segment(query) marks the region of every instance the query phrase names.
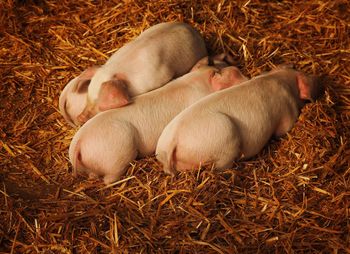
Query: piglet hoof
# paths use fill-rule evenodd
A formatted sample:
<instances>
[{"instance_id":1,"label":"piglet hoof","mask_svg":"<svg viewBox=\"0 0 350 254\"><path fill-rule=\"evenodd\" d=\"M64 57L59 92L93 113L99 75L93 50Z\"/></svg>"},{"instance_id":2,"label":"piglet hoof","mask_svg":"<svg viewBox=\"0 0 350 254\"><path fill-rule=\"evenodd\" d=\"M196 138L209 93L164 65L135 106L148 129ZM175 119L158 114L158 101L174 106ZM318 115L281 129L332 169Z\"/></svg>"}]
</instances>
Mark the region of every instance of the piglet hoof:
<instances>
[{"instance_id":1,"label":"piglet hoof","mask_svg":"<svg viewBox=\"0 0 350 254\"><path fill-rule=\"evenodd\" d=\"M96 180L98 177L98 175L92 172L90 172L88 176L88 179L91 180Z\"/></svg>"},{"instance_id":2,"label":"piglet hoof","mask_svg":"<svg viewBox=\"0 0 350 254\"><path fill-rule=\"evenodd\" d=\"M105 175L103 179L104 183L107 185L112 183L116 181L117 179L118 178L114 175Z\"/></svg>"},{"instance_id":3,"label":"piglet hoof","mask_svg":"<svg viewBox=\"0 0 350 254\"><path fill-rule=\"evenodd\" d=\"M174 177L176 175L176 171L171 169L164 169L165 174L170 175L172 177Z\"/></svg>"}]
</instances>

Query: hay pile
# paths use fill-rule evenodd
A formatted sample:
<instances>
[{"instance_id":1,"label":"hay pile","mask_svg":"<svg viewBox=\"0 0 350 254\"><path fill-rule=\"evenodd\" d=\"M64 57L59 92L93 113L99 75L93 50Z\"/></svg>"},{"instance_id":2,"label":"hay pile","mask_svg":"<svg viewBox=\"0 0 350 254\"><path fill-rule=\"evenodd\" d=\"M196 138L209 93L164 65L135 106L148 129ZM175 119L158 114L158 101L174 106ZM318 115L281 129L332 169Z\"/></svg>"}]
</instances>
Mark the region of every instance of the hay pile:
<instances>
[{"instance_id":1,"label":"hay pile","mask_svg":"<svg viewBox=\"0 0 350 254\"><path fill-rule=\"evenodd\" d=\"M350 3L346 0L284 1L230 1L220 0L182 1L95 1L77 0L46 1L4 0L0 2L0 206L0 252L13 253L282 253L350 253L350 151L349 147L350 107ZM68 81L90 65L103 64L112 53L143 30L159 22L175 20L186 21L201 31L211 52L230 51L245 75L251 77L282 63L292 63L305 72L325 75L326 93L318 102L306 106L292 131L280 140L274 140L257 156L251 160L236 163L232 169L218 172L205 168L172 178L162 173L161 167L153 157L134 162L123 179L111 187L105 188L101 182L90 181L83 177L74 180L67 156L67 149L75 130L69 127L57 111L59 94Z\"/></svg>"}]
</instances>

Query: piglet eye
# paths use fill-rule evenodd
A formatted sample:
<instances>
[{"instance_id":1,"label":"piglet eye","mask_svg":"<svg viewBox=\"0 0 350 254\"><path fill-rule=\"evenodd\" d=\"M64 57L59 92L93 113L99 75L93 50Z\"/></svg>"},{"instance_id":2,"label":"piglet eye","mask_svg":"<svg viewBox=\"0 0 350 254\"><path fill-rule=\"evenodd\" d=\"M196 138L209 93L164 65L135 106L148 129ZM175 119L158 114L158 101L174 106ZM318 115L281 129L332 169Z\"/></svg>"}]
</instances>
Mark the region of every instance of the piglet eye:
<instances>
[{"instance_id":1,"label":"piglet eye","mask_svg":"<svg viewBox=\"0 0 350 254\"><path fill-rule=\"evenodd\" d=\"M64 104L64 111L67 112L67 101L65 101Z\"/></svg>"},{"instance_id":2,"label":"piglet eye","mask_svg":"<svg viewBox=\"0 0 350 254\"><path fill-rule=\"evenodd\" d=\"M91 81L90 79L84 79L86 80L81 80L78 85L77 93L86 93L88 89L89 85Z\"/></svg>"}]
</instances>

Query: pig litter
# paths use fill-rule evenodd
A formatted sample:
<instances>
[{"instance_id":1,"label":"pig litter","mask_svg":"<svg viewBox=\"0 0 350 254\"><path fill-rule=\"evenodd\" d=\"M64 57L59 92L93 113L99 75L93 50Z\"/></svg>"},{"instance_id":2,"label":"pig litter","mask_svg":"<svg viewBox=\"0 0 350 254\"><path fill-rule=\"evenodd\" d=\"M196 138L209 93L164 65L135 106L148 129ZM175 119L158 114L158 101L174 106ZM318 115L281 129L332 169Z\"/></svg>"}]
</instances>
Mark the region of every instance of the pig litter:
<instances>
[{"instance_id":1,"label":"pig litter","mask_svg":"<svg viewBox=\"0 0 350 254\"><path fill-rule=\"evenodd\" d=\"M136 0L110 1L79 1L1 0L0 8L0 253L305 253L350 253L350 97L350 2L346 0L276 1L251 0L237 1L214 0L192 1L140 1ZM92 181L83 176L74 179L68 157L68 146L76 130L68 126L58 111L58 98L65 85L89 66L103 64L113 52L151 26L160 22L177 20L189 23L201 32L211 53L230 52L244 74L251 78L282 63L293 63L297 69L309 74L322 75L326 92L317 102L305 106L293 129L284 138L271 140L259 155L247 161L239 161L230 169L217 171L209 167L200 168L188 173L182 173L173 178L164 174L160 164L152 157L132 162L124 178L113 184L105 186L102 181Z\"/></svg>"}]
</instances>

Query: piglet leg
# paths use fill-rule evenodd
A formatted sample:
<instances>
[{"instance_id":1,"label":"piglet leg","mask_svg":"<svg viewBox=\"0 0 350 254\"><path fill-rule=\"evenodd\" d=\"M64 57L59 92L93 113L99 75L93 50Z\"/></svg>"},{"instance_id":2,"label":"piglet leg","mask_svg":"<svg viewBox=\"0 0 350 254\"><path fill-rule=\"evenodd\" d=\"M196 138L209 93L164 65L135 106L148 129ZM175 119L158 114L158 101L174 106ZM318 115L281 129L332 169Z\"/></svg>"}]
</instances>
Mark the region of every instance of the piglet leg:
<instances>
[{"instance_id":1,"label":"piglet leg","mask_svg":"<svg viewBox=\"0 0 350 254\"><path fill-rule=\"evenodd\" d=\"M214 163L216 168L223 169L232 166L233 161L239 157L241 153L241 140L237 129L233 121L225 114L217 113L219 114L211 115L196 116L197 118L196 124L191 124L191 122L184 124L178 130L178 134L176 147L173 151L172 157L173 161L172 166L178 170L190 169L193 167L199 167L198 163L203 164Z\"/></svg>"}]
</instances>

